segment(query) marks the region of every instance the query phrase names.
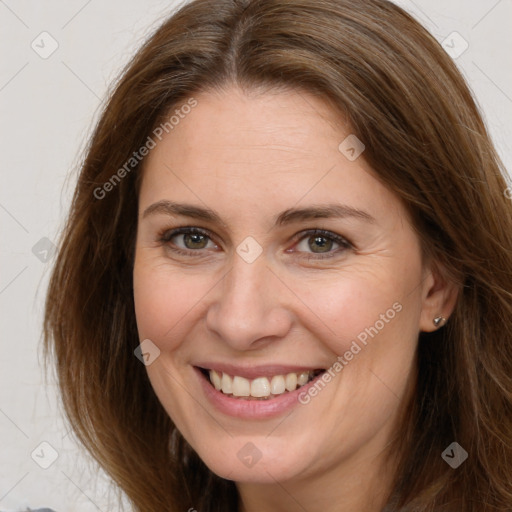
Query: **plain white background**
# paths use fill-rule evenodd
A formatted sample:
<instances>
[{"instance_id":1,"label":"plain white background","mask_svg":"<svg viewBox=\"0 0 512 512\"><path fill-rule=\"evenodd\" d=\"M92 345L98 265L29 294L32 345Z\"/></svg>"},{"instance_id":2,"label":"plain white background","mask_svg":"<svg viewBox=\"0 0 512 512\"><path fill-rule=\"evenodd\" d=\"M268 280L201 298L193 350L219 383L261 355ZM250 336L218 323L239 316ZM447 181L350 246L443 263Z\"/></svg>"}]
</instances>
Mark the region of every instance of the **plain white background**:
<instances>
[{"instance_id":1,"label":"plain white background","mask_svg":"<svg viewBox=\"0 0 512 512\"><path fill-rule=\"evenodd\" d=\"M88 460L69 434L62 417L54 383L45 386L39 351L43 300L53 259L51 248L63 223L76 178L76 164L109 85L140 44L176 6L177 2L130 0L95 0L49 1L0 0L0 26L2 57L0 73L1 163L0 213L1 231L0 313L2 338L2 356L0 360L0 511L17 511L47 506L61 512L115 511L121 509L120 500L106 487L106 479ZM512 65L511 0L398 0L399 4L421 21L440 42L455 31L463 37L450 35L451 46L462 51L465 40L469 46L456 60L483 111L489 129L507 169L512 169ZM56 43L58 48L48 58L42 58ZM45 470L36 463L52 464Z\"/></svg>"}]
</instances>

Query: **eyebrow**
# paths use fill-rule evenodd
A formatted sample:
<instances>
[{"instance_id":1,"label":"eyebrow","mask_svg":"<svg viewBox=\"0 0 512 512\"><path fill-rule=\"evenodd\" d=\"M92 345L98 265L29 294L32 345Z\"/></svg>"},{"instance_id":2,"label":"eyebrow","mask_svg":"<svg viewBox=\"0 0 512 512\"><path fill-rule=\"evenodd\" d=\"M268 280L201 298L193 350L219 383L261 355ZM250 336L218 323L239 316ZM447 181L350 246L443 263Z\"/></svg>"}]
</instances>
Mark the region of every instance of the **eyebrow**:
<instances>
[{"instance_id":1,"label":"eyebrow","mask_svg":"<svg viewBox=\"0 0 512 512\"><path fill-rule=\"evenodd\" d=\"M365 211L347 205L337 204L327 204L323 205L314 205L303 208L291 208L284 211L277 215L274 222L274 226L281 226L295 222L321 218L355 218L370 223L376 223L375 218ZM212 222L225 226L226 224L216 212L210 209L184 203L178 203L167 200L161 200L147 207L142 214L142 218L155 214L179 215Z\"/></svg>"}]
</instances>

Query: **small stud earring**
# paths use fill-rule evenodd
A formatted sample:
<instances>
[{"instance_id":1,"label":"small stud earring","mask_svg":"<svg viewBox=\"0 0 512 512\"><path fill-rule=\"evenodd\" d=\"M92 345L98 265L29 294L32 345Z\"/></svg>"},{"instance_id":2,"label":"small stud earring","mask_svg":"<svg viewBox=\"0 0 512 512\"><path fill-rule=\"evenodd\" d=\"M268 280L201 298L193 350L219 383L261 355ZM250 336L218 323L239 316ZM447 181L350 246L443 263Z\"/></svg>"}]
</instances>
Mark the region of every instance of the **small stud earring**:
<instances>
[{"instance_id":1,"label":"small stud earring","mask_svg":"<svg viewBox=\"0 0 512 512\"><path fill-rule=\"evenodd\" d=\"M438 316L433 319L433 322L436 328L444 325L445 324L447 320L446 318L441 316Z\"/></svg>"}]
</instances>

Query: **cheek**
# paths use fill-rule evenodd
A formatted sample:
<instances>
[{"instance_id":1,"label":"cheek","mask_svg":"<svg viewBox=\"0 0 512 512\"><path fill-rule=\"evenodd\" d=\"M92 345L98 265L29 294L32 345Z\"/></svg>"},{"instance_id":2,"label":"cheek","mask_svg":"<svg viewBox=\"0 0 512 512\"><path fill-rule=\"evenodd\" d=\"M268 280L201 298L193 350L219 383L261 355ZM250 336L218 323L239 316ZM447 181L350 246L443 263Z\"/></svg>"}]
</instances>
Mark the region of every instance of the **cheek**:
<instances>
[{"instance_id":1,"label":"cheek","mask_svg":"<svg viewBox=\"0 0 512 512\"><path fill-rule=\"evenodd\" d=\"M421 307L421 266L419 260L400 272L394 261L388 260L390 265L349 271L335 282L325 283L323 300L316 300L317 294L310 290L309 299L327 327L323 341L339 358L331 366L334 382L331 407L335 410L358 410L358 416L349 415L343 419L344 429L361 429L359 423L363 417L367 425L360 433L366 435L379 425L383 424L398 405L397 398L403 395L410 379L417 341L419 319Z\"/></svg>"},{"instance_id":2,"label":"cheek","mask_svg":"<svg viewBox=\"0 0 512 512\"><path fill-rule=\"evenodd\" d=\"M331 350L337 354L341 354L350 348L351 342L358 338L364 342L366 329L377 324L378 331L386 329L397 320L406 294L404 283L395 279L388 269L382 268L378 271L374 269L353 268L340 271L338 275L332 275L310 280L294 280L293 285L294 292L314 315L310 315L317 327L309 326L310 330L316 331L322 340L329 343Z\"/></svg>"},{"instance_id":3,"label":"cheek","mask_svg":"<svg viewBox=\"0 0 512 512\"><path fill-rule=\"evenodd\" d=\"M209 289L208 283L204 276L196 275L189 275L185 272L172 269L165 265L155 265L137 259L134 268L134 298L136 318L140 340L148 338L155 342L161 350L172 351L180 344L180 330L195 316L198 305Z\"/></svg>"}]
</instances>

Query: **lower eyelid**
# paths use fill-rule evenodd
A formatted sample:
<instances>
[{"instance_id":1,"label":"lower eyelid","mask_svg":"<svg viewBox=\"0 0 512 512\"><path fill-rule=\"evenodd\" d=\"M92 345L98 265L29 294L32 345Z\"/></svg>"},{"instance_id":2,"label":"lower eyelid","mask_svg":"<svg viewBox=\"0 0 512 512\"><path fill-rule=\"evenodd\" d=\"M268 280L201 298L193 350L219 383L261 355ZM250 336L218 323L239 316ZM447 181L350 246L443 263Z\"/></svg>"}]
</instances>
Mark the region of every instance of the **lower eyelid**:
<instances>
[{"instance_id":1,"label":"lower eyelid","mask_svg":"<svg viewBox=\"0 0 512 512\"><path fill-rule=\"evenodd\" d=\"M311 259L319 259L332 257L353 247L351 243L341 236L320 231L312 230L312 231L300 234L295 237L294 247L303 241L314 236L322 236L330 240L340 247L324 253L318 253L302 251L292 251L302 253L304 258ZM158 236L159 241L169 246L175 245L168 248L172 251L186 255L199 255L202 251L213 248L206 247L199 249L188 249L185 247L181 247L171 242L174 237L183 236L187 234L199 234L207 237L208 242L214 244L215 248L219 247L209 232L202 229L196 228L183 229L177 228L176 229L166 230ZM290 252L288 249L284 252Z\"/></svg>"},{"instance_id":2,"label":"lower eyelid","mask_svg":"<svg viewBox=\"0 0 512 512\"><path fill-rule=\"evenodd\" d=\"M298 258L309 260L319 260L340 257L349 250L349 247L344 246L340 244L340 247L327 252L322 253L318 253L301 251L297 251Z\"/></svg>"}]
</instances>

